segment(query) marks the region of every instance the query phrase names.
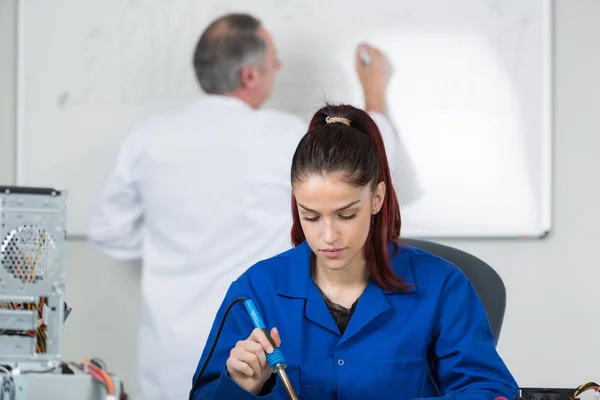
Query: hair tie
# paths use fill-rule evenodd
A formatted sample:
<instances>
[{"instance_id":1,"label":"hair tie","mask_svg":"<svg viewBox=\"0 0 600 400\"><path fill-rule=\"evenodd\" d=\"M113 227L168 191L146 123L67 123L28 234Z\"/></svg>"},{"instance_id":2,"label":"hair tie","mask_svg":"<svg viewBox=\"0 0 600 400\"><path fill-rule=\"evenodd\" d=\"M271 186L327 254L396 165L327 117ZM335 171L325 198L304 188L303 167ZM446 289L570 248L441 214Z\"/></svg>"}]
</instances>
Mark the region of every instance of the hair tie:
<instances>
[{"instance_id":1,"label":"hair tie","mask_svg":"<svg viewBox=\"0 0 600 400\"><path fill-rule=\"evenodd\" d=\"M349 119L341 117L331 117L327 116L325 120L327 121L325 122L329 124L334 123L342 123L348 126L350 126L351 121Z\"/></svg>"}]
</instances>

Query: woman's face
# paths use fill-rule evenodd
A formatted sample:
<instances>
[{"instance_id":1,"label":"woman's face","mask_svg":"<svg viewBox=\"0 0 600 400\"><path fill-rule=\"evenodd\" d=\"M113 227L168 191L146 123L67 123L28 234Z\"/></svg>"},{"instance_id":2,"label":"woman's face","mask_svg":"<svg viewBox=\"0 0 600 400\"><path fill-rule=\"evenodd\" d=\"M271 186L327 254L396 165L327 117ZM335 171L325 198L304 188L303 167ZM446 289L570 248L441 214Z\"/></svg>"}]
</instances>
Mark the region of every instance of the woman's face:
<instances>
[{"instance_id":1,"label":"woman's face","mask_svg":"<svg viewBox=\"0 0 600 400\"><path fill-rule=\"evenodd\" d=\"M378 213L382 206L385 193L385 184L381 181L373 192L370 185L363 187L355 187L343 181L340 174L313 174L295 184L293 190L297 203L302 228L307 241L317 258L317 264L333 270L363 268L365 264L364 253L364 248L371 226L372 216Z\"/></svg>"}]
</instances>

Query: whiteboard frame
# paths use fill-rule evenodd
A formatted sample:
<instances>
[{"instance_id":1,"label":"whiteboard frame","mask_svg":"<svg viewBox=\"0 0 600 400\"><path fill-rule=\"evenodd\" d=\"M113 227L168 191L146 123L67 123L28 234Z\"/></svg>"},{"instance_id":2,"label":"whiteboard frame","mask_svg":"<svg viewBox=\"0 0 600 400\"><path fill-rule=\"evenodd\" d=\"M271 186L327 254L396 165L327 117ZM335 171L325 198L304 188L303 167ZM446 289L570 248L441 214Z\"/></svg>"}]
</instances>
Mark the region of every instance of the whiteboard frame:
<instances>
[{"instance_id":1,"label":"whiteboard frame","mask_svg":"<svg viewBox=\"0 0 600 400\"><path fill-rule=\"evenodd\" d=\"M510 235L502 236L487 235L483 236L432 236L422 237L426 240L485 240L508 239L543 239L548 237L552 234L553 220L554 144L554 44L555 14L556 5L555 0L542 0L542 23L543 27L542 40L542 111L541 115L542 137L541 167L542 171L540 197L540 215L542 226L541 231L536 234L529 236ZM14 183L18 186L24 186L24 176L25 144L23 128L24 124L24 72L23 74L25 59L23 50L24 42L24 0L16 0L17 4L16 11L16 56L15 121L15 132ZM67 239L87 240L86 234L68 234Z\"/></svg>"},{"instance_id":2,"label":"whiteboard frame","mask_svg":"<svg viewBox=\"0 0 600 400\"><path fill-rule=\"evenodd\" d=\"M543 21L545 24L545 40L543 44L543 52L544 70L542 74L543 83L542 88L546 91L543 95L544 101L543 105L542 126L545 141L542 156L542 161L543 165L546 169L546 173L542 177L542 205L541 216L545 231L541 232L538 238L546 238L552 233L553 207L554 155L554 72L554 65L555 5L555 0L544 0Z\"/></svg>"}]
</instances>

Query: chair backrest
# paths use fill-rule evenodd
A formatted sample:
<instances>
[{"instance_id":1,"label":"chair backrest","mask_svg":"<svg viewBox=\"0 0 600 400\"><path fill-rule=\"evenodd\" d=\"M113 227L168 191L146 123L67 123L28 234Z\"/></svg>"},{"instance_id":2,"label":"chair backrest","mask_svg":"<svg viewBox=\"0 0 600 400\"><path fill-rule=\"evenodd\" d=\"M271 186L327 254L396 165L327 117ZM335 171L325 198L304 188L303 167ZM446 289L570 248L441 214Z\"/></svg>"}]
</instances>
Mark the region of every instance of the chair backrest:
<instances>
[{"instance_id":1,"label":"chair backrest","mask_svg":"<svg viewBox=\"0 0 600 400\"><path fill-rule=\"evenodd\" d=\"M492 267L480 259L470 254L455 248L427 241L414 239L406 239L402 239L406 245L423 250L442 258L454 264L461 269L473 285L478 294L481 299L485 309L497 344L499 339L504 317L506 305L506 288L501 278Z\"/></svg>"}]
</instances>

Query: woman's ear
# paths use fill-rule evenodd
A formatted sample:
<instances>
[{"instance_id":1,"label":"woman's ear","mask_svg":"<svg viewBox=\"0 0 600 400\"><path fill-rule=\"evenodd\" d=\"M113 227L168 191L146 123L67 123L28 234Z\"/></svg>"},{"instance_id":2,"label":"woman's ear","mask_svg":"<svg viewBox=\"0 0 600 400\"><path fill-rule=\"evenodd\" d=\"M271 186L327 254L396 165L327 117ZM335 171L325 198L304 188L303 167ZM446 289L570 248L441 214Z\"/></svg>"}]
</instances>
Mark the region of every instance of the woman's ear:
<instances>
[{"instance_id":1,"label":"woman's ear","mask_svg":"<svg viewBox=\"0 0 600 400\"><path fill-rule=\"evenodd\" d=\"M371 209L372 215L373 215L377 214L381 209L382 208L385 197L386 191L386 186L384 182L382 180L377 186L374 192L373 191L372 206L372 211Z\"/></svg>"}]
</instances>

